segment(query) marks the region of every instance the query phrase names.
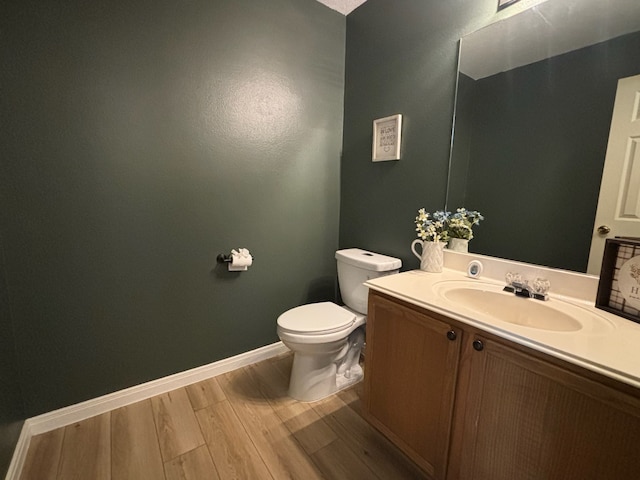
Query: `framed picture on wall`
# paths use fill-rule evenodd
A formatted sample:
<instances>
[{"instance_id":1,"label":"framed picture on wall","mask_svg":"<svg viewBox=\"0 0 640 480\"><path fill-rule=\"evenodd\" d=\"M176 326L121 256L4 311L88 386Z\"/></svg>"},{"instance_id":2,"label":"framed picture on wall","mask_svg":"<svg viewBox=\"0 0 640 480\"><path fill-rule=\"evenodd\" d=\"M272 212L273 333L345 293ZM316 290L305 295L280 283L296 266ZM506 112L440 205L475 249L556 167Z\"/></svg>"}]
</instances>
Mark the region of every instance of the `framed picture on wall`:
<instances>
[{"instance_id":1,"label":"framed picture on wall","mask_svg":"<svg viewBox=\"0 0 640 480\"><path fill-rule=\"evenodd\" d=\"M376 162L379 161L400 160L400 154L402 118L401 113L394 115L374 120L373 127L372 161Z\"/></svg>"},{"instance_id":2,"label":"framed picture on wall","mask_svg":"<svg viewBox=\"0 0 640 480\"><path fill-rule=\"evenodd\" d=\"M625 318L640 323L640 238L631 238L618 237L606 240L596 300L596 307Z\"/></svg>"},{"instance_id":3,"label":"framed picture on wall","mask_svg":"<svg viewBox=\"0 0 640 480\"><path fill-rule=\"evenodd\" d=\"M499 10L506 7L519 1L520 0L498 0L498 10Z\"/></svg>"}]
</instances>

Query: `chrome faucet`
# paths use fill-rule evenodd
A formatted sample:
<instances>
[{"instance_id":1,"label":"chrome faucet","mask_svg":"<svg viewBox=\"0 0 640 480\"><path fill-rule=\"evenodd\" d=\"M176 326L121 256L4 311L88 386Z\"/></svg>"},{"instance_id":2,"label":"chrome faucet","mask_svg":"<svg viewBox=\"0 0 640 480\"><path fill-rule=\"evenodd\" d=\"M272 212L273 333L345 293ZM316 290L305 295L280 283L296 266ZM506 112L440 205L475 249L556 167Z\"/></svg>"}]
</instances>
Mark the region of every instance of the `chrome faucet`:
<instances>
[{"instance_id":1,"label":"chrome faucet","mask_svg":"<svg viewBox=\"0 0 640 480\"><path fill-rule=\"evenodd\" d=\"M505 277L507 285L502 290L513 293L517 296L545 301L549 299L548 294L550 287L550 283L547 279L537 278L531 283L527 280L523 280L522 276L518 273L514 273L508 272Z\"/></svg>"}]
</instances>

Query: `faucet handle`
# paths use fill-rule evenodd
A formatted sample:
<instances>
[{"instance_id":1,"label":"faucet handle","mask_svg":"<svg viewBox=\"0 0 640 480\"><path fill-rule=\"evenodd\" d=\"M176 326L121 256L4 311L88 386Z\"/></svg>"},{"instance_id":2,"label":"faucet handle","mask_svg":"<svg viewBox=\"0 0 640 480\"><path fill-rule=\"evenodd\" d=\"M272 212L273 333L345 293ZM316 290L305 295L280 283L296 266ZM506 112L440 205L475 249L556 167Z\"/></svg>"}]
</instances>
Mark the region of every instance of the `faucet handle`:
<instances>
[{"instance_id":1,"label":"faucet handle","mask_svg":"<svg viewBox=\"0 0 640 480\"><path fill-rule=\"evenodd\" d=\"M532 287L534 291L532 296L536 299L545 301L549 299L548 292L550 288L550 281L546 279L542 278L536 278L533 282Z\"/></svg>"},{"instance_id":2,"label":"faucet handle","mask_svg":"<svg viewBox=\"0 0 640 480\"><path fill-rule=\"evenodd\" d=\"M550 281L544 278L537 277L533 282L532 286L535 293L538 293L543 295L548 293L548 292L550 288Z\"/></svg>"},{"instance_id":3,"label":"faucet handle","mask_svg":"<svg viewBox=\"0 0 640 480\"><path fill-rule=\"evenodd\" d=\"M505 275L505 280L507 284L507 285L522 284L524 283L521 274L512 272L507 272Z\"/></svg>"}]
</instances>

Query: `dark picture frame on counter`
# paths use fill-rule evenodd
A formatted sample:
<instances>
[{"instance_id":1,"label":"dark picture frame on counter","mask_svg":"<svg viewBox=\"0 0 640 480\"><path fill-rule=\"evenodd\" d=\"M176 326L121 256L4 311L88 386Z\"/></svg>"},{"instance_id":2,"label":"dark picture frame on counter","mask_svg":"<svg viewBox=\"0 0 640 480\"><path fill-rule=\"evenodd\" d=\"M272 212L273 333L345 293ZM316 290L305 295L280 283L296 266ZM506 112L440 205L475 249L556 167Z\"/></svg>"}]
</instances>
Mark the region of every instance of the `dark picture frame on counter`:
<instances>
[{"instance_id":1,"label":"dark picture frame on counter","mask_svg":"<svg viewBox=\"0 0 640 480\"><path fill-rule=\"evenodd\" d=\"M498 0L498 10L500 10L509 6L519 1L520 0Z\"/></svg>"},{"instance_id":2,"label":"dark picture frame on counter","mask_svg":"<svg viewBox=\"0 0 640 480\"><path fill-rule=\"evenodd\" d=\"M615 237L617 238L606 240L600 277L596 299L596 307L640 324L640 238Z\"/></svg>"}]
</instances>

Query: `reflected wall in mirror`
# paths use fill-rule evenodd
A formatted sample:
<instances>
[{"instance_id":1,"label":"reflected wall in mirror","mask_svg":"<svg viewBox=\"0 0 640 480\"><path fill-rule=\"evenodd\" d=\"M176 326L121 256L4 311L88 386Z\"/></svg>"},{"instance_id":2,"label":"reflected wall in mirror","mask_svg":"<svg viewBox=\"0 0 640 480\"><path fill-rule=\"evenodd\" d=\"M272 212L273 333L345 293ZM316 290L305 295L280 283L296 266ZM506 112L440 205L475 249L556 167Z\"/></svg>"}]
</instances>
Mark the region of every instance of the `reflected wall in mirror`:
<instances>
[{"instance_id":1,"label":"reflected wall in mirror","mask_svg":"<svg viewBox=\"0 0 640 480\"><path fill-rule=\"evenodd\" d=\"M617 83L618 79L640 73L640 2L636 0L550 0L469 35L461 40L460 63L447 201L448 210L462 206L482 212L485 217L470 245L471 252L581 272L586 271Z\"/></svg>"}]
</instances>

